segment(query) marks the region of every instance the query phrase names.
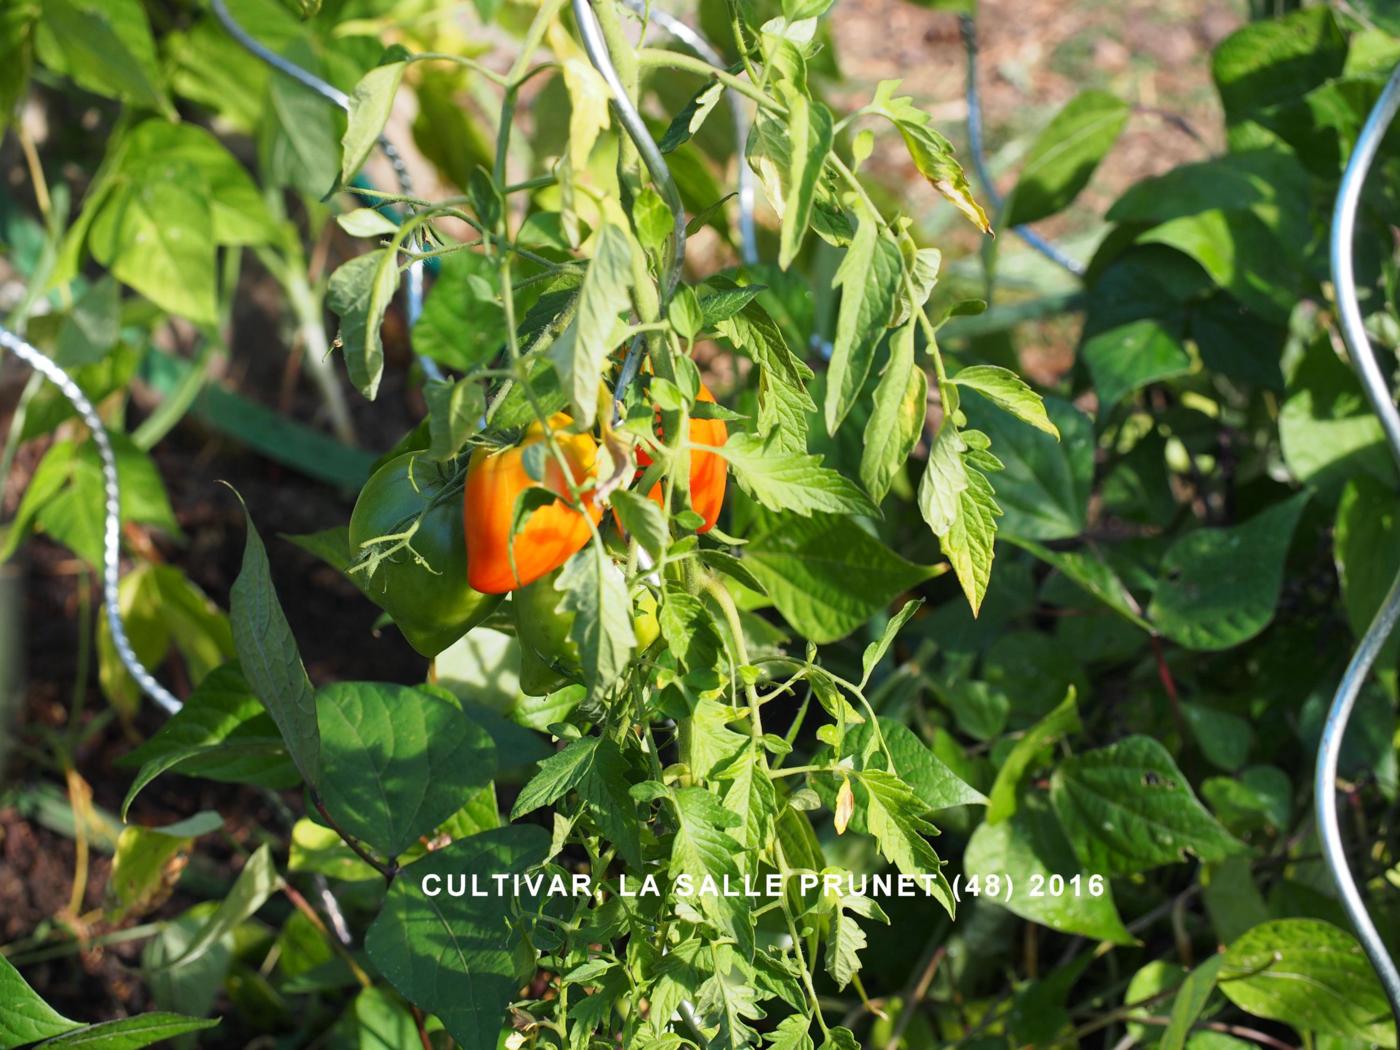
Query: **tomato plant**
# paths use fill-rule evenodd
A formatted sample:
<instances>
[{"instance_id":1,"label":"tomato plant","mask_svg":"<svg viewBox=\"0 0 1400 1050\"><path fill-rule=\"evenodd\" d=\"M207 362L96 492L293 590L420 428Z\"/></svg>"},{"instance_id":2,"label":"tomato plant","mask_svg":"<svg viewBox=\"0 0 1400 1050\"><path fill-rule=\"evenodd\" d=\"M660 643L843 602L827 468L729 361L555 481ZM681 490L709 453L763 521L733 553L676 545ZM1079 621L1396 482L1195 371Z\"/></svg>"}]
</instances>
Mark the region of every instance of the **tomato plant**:
<instances>
[{"instance_id":1,"label":"tomato plant","mask_svg":"<svg viewBox=\"0 0 1400 1050\"><path fill-rule=\"evenodd\" d=\"M0 819L7 859L40 832L71 851L72 886L31 922L25 878L0 879L18 917L0 948L0 1047L141 1046L175 1037L208 1045L715 1048L1396 1046L1383 996L1322 865L1308 784L1328 697L1397 568L1395 471L1341 345L1324 243L1340 174L1400 52L1400 20L1381 2L1262 5L1197 59L1219 103L1198 158L1135 180L1104 210L1083 194L1125 130L1163 117L1097 82L1035 122L1004 196L974 189L946 127L895 81L843 81L839 25L826 0L705 0L682 14L614 0L219 0L19 0L0 11L0 117L15 158L0 206L6 325L74 378L97 421L36 380L16 391L0 474L22 478L0 557L54 567L73 626L72 702L48 686L29 689ZM1397 642L1364 694L1339 772L1355 863L1384 937L1396 936ZM1358 262L1367 326L1391 371L1400 342L1396 133L1389 136L1361 211ZM101 1015L65 980L119 958L125 1000ZM1016 238L1050 219L1083 232L1040 264ZM100 512L108 483L89 430L109 435L121 494L111 528ZM92 600L110 551L121 554L115 630ZM157 720L133 664L158 671L183 705ZM1023 368L1025 352L1059 338L1059 367ZM242 527L242 562L221 574Z\"/></svg>"}]
</instances>

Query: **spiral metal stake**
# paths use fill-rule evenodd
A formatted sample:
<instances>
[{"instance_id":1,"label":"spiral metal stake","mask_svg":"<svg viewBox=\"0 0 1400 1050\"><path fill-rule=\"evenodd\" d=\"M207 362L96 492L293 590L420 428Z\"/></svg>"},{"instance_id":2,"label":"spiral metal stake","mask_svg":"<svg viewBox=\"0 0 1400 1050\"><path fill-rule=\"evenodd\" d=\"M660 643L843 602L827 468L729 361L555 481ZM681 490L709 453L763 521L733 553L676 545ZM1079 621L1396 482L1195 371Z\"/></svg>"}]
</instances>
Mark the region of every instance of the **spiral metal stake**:
<instances>
[{"instance_id":1,"label":"spiral metal stake","mask_svg":"<svg viewBox=\"0 0 1400 1050\"><path fill-rule=\"evenodd\" d=\"M995 211L1001 211L1005 201L998 192L987 168L985 158L980 93L977 70L978 45L974 17L963 14L960 18L960 27L966 53L967 69L966 81L967 129L972 164L987 198ZM1017 225L1011 230L1030 247L1073 275L1082 277L1086 271L1084 264L1067 254L1026 225Z\"/></svg>"},{"instance_id":2,"label":"spiral metal stake","mask_svg":"<svg viewBox=\"0 0 1400 1050\"><path fill-rule=\"evenodd\" d=\"M1369 914L1347 860L1336 807L1335 786L1340 754L1348 722L1368 673L1400 616L1400 578L1398 574L1378 612L1364 635L1343 676L1327 716L1319 746L1314 787L1316 814L1323 854L1362 945L1380 979L1395 1020L1400 1028L1400 974ZM1379 419L1393 457L1400 466L1400 417L1365 330L1355 280L1353 253L1357 209L1365 182L1382 140L1400 107L1400 70L1397 66L1361 131L1341 182L1333 215L1330 245L1331 267L1342 336L1372 408Z\"/></svg>"},{"instance_id":3,"label":"spiral metal stake","mask_svg":"<svg viewBox=\"0 0 1400 1050\"><path fill-rule=\"evenodd\" d=\"M226 0L211 0L213 11L230 36L246 50L265 63L348 113L350 109L350 98L337 88L273 51L249 34L228 9ZM411 260L408 268L405 295L405 312L410 331L421 315L424 296L424 259ZM412 179L401 153L386 135L382 134L377 139L379 149L391 166L401 195L405 197L413 197ZM442 381L445 377L436 361L416 354L417 361L429 381ZM413 247L422 248L421 238L416 232L410 241Z\"/></svg>"},{"instance_id":4,"label":"spiral metal stake","mask_svg":"<svg viewBox=\"0 0 1400 1050\"><path fill-rule=\"evenodd\" d=\"M4 327L0 327L0 347L13 353L55 385L74 408L90 430L101 460L105 501L102 572L104 609L116 651L121 661L143 692L172 715L182 707L181 702L159 683L137 658L121 620L119 601L120 566L120 490L115 456L104 425L88 398L65 371L35 347Z\"/></svg>"},{"instance_id":5,"label":"spiral metal stake","mask_svg":"<svg viewBox=\"0 0 1400 1050\"><path fill-rule=\"evenodd\" d=\"M732 89L725 89L730 102L737 147L737 195L739 211L740 252L744 263L752 265L758 261L755 219L755 193L754 176L744 157L751 122L742 95ZM648 7L646 0L624 0L625 5L636 14L647 17L661 29L711 65L722 68L726 65L723 58L705 36L685 22L664 10Z\"/></svg>"}]
</instances>

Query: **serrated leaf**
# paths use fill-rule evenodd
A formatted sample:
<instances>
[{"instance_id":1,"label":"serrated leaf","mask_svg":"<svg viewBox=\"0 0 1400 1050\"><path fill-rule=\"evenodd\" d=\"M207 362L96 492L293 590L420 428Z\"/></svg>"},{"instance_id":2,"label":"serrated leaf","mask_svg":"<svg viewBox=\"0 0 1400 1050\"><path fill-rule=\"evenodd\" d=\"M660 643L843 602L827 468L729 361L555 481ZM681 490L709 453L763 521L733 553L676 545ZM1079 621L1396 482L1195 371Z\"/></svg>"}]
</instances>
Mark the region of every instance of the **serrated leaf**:
<instances>
[{"instance_id":1,"label":"serrated leaf","mask_svg":"<svg viewBox=\"0 0 1400 1050\"><path fill-rule=\"evenodd\" d=\"M914 343L914 327L912 322L896 331L889 340L890 356L874 393L872 411L865 427L860 469L861 480L874 501L881 502L917 443L924 427L927 409L927 375L915 362Z\"/></svg>"},{"instance_id":2,"label":"serrated leaf","mask_svg":"<svg viewBox=\"0 0 1400 1050\"><path fill-rule=\"evenodd\" d=\"M778 438L761 439L754 435L738 432L730 435L725 445L717 450L729 463L740 486L764 506L773 511L790 511L806 518L816 512L878 516L878 511L855 485L835 470L822 466L820 457L787 450Z\"/></svg>"},{"instance_id":3,"label":"serrated leaf","mask_svg":"<svg viewBox=\"0 0 1400 1050\"><path fill-rule=\"evenodd\" d=\"M641 865L640 827L626 774L626 762L614 741L600 737L585 737L574 741L561 752L540 762L539 771L518 796L511 815L512 821L546 805L552 805L572 790L576 790L627 861L636 867Z\"/></svg>"},{"instance_id":4,"label":"serrated leaf","mask_svg":"<svg viewBox=\"0 0 1400 1050\"><path fill-rule=\"evenodd\" d=\"M599 543L590 543L566 562L553 586L564 595L559 606L564 612L576 614L568 637L578 647L584 682L595 695L606 689L622 675L637 644L630 617L631 604L624 575Z\"/></svg>"},{"instance_id":5,"label":"serrated leaf","mask_svg":"<svg viewBox=\"0 0 1400 1050\"><path fill-rule=\"evenodd\" d=\"M1282 587L1284 562L1301 512L1310 495L1306 490L1259 513L1245 523L1231 528L1202 528L1182 536L1168 549L1160 568L1160 578L1147 616L1165 636L1190 649L1212 651L1228 649L1256 636L1271 622Z\"/></svg>"},{"instance_id":6,"label":"serrated leaf","mask_svg":"<svg viewBox=\"0 0 1400 1050\"><path fill-rule=\"evenodd\" d=\"M388 121L398 89L402 82L407 63L400 61L375 67L367 72L356 85L350 96L346 129L342 137L341 182L348 186L368 159Z\"/></svg>"},{"instance_id":7,"label":"serrated leaf","mask_svg":"<svg viewBox=\"0 0 1400 1050\"><path fill-rule=\"evenodd\" d=\"M611 498L613 508L626 532L635 538L644 550L659 562L668 540L664 516L659 505L637 493L625 490L614 493Z\"/></svg>"},{"instance_id":8,"label":"serrated leaf","mask_svg":"<svg viewBox=\"0 0 1400 1050\"><path fill-rule=\"evenodd\" d=\"M981 468L973 462L975 452L949 419L945 419L931 447L918 494L921 513L939 540L941 549L953 568L974 615L978 612L990 581L998 517L1001 513L991 484Z\"/></svg>"},{"instance_id":9,"label":"serrated leaf","mask_svg":"<svg viewBox=\"0 0 1400 1050\"><path fill-rule=\"evenodd\" d=\"M814 1050L814 1044L809 1033L812 1020L804 1014L793 1014L783 1020L774 1031L764 1036L770 1043L769 1050Z\"/></svg>"},{"instance_id":10,"label":"serrated leaf","mask_svg":"<svg viewBox=\"0 0 1400 1050\"><path fill-rule=\"evenodd\" d=\"M924 836L937 833L937 829L923 819L924 805L909 786L892 773L865 769L855 775L865 792L863 816L869 832L875 839L881 854L903 874L920 878L921 884L953 916L955 907L952 891L942 872L942 863Z\"/></svg>"},{"instance_id":11,"label":"serrated leaf","mask_svg":"<svg viewBox=\"0 0 1400 1050\"><path fill-rule=\"evenodd\" d=\"M887 622L880 638L867 646L862 656L862 687L869 682L872 673L888 651L899 631L917 612L924 603L924 599L918 598L905 603L898 613Z\"/></svg>"},{"instance_id":12,"label":"serrated leaf","mask_svg":"<svg viewBox=\"0 0 1400 1050\"><path fill-rule=\"evenodd\" d=\"M951 378L954 383L977 391L1000 408L1032 426L1058 439L1059 431L1047 415L1044 400L1017 375L1008 369L990 365L975 365L962 369Z\"/></svg>"},{"instance_id":13,"label":"serrated leaf","mask_svg":"<svg viewBox=\"0 0 1400 1050\"><path fill-rule=\"evenodd\" d=\"M862 214L856 233L833 278L832 288L842 290L827 380L824 417L828 433L834 435L856 402L870 373L876 351L894 314L903 274L903 260L897 246L881 234L875 216Z\"/></svg>"},{"instance_id":14,"label":"serrated leaf","mask_svg":"<svg viewBox=\"0 0 1400 1050\"><path fill-rule=\"evenodd\" d=\"M704 788L688 787L674 791L670 797L677 820L677 828L668 868L670 879L686 874L697 889L707 876L722 886L726 877L734 885L739 885L741 876L737 861L743 849L727 831L739 824L740 817L723 807L719 799ZM742 898L698 892L694 898L701 913L724 935L733 939L742 958L753 958L754 934L752 918Z\"/></svg>"},{"instance_id":15,"label":"serrated leaf","mask_svg":"<svg viewBox=\"0 0 1400 1050\"><path fill-rule=\"evenodd\" d=\"M414 351L452 369L465 372L483 363L499 352L506 339L506 326L499 295L499 275L494 261L477 252L460 250L442 257L439 272L426 297L422 312L411 333ZM528 314L519 337L526 340L532 318Z\"/></svg>"},{"instance_id":16,"label":"serrated leaf","mask_svg":"<svg viewBox=\"0 0 1400 1050\"><path fill-rule=\"evenodd\" d=\"M262 701L277 726L288 751L304 779L313 787L319 782L320 743L314 692L273 585L264 544L245 506L246 541L241 570L232 587L230 597L230 617L241 668L254 694Z\"/></svg>"},{"instance_id":17,"label":"serrated leaf","mask_svg":"<svg viewBox=\"0 0 1400 1050\"><path fill-rule=\"evenodd\" d=\"M476 381L469 379L455 381L430 381L425 385L423 393L429 409L430 456L437 460L446 460L457 454L465 446L467 439L481 428L485 407L484 391Z\"/></svg>"},{"instance_id":18,"label":"serrated leaf","mask_svg":"<svg viewBox=\"0 0 1400 1050\"><path fill-rule=\"evenodd\" d=\"M591 427L596 418L598 388L608 356L614 348L613 337L618 324L618 316L628 303L628 292L632 285L631 240L622 229L607 222L599 232L596 246L582 285L577 315L572 326L572 338L563 337L556 341L549 353L572 405L572 415L582 426Z\"/></svg>"},{"instance_id":19,"label":"serrated leaf","mask_svg":"<svg viewBox=\"0 0 1400 1050\"><path fill-rule=\"evenodd\" d=\"M1205 861L1215 861L1247 850L1204 809L1166 749L1153 738L1132 735L1112 745L1074 756L1060 763L1051 780L1051 801L1086 871L1108 874L1131 874L1182 861L1190 853Z\"/></svg>"},{"instance_id":20,"label":"serrated leaf","mask_svg":"<svg viewBox=\"0 0 1400 1050\"><path fill-rule=\"evenodd\" d=\"M721 304L726 310L741 296L748 295L750 288L726 290L700 300L708 322L737 349L747 353L759 367L757 431L762 438L773 440L780 449L796 453L805 453L808 428L807 415L817 407L804 385L814 373L789 347L779 327L758 303L745 302L732 312L719 317Z\"/></svg>"},{"instance_id":21,"label":"serrated leaf","mask_svg":"<svg viewBox=\"0 0 1400 1050\"><path fill-rule=\"evenodd\" d=\"M337 339L345 358L347 370L354 385L369 400L376 396L383 369L383 350L381 330L385 314L398 286L398 270L393 253L386 249L379 249L346 261L331 276L327 291L327 306L341 321Z\"/></svg>"},{"instance_id":22,"label":"serrated leaf","mask_svg":"<svg viewBox=\"0 0 1400 1050\"><path fill-rule=\"evenodd\" d=\"M889 925L889 918L874 900L859 894L843 894L831 902L830 924L831 930L826 942L825 968L839 989L847 987L863 966L858 953L867 946L867 938L857 921L857 917L873 919Z\"/></svg>"},{"instance_id":23,"label":"serrated leaf","mask_svg":"<svg viewBox=\"0 0 1400 1050\"><path fill-rule=\"evenodd\" d=\"M672 153L692 138L698 131L722 98L725 90L724 85L717 80L713 80L698 91L674 117L659 143L659 147L664 154Z\"/></svg>"},{"instance_id":24,"label":"serrated leaf","mask_svg":"<svg viewBox=\"0 0 1400 1050\"><path fill-rule=\"evenodd\" d=\"M541 898L524 887L520 894L451 897L444 891L448 877L473 872L509 875L525 874L543 862L549 850L549 836L541 827L517 826L485 831L432 852L417 862L388 890L383 907L365 935L365 948L376 969L409 1001L437 1017L463 1050L496 1050L507 1016L507 1008L519 989L513 952L521 940L511 925L512 915L532 912ZM436 875L444 892L429 897L424 879Z\"/></svg>"},{"instance_id":25,"label":"serrated leaf","mask_svg":"<svg viewBox=\"0 0 1400 1050\"><path fill-rule=\"evenodd\" d=\"M800 250L811 217L812 208L821 174L833 142L833 125L831 113L823 103L814 100L787 82L780 82L778 89L788 109L789 159L787 182L789 193L782 219L780 234L779 266L786 271Z\"/></svg>"}]
</instances>

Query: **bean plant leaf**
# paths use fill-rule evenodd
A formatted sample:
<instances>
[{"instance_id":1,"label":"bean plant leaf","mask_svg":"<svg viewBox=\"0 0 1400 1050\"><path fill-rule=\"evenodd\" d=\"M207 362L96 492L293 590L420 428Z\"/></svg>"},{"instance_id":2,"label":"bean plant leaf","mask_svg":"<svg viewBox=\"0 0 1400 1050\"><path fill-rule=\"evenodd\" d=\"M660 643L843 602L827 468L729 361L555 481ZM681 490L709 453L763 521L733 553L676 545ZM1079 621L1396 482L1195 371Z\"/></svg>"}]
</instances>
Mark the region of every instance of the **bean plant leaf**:
<instances>
[{"instance_id":1,"label":"bean plant leaf","mask_svg":"<svg viewBox=\"0 0 1400 1050\"><path fill-rule=\"evenodd\" d=\"M262 701L277 726L288 751L306 782L314 787L319 782L320 744L314 691L302 661L273 584L264 544L245 506L246 540L241 570L231 589L230 604L234 640L243 672L254 693Z\"/></svg>"},{"instance_id":2,"label":"bean plant leaf","mask_svg":"<svg viewBox=\"0 0 1400 1050\"><path fill-rule=\"evenodd\" d=\"M1310 493L1302 492L1271 507L1236 527L1199 529L1178 539L1165 554L1160 571L1160 578L1148 616L1165 636L1191 649L1213 651L1231 648L1257 635L1272 620L1282 585L1284 563L1297 522Z\"/></svg>"},{"instance_id":3,"label":"bean plant leaf","mask_svg":"<svg viewBox=\"0 0 1400 1050\"><path fill-rule=\"evenodd\" d=\"M1081 728L1075 692L1072 686L1069 693L1060 704L1036 723L1014 744L1002 762L990 793L986 819L987 825L996 825L1013 815L1017 809L1020 785L1027 771L1043 752L1068 735L1078 732Z\"/></svg>"},{"instance_id":4,"label":"bean plant leaf","mask_svg":"<svg viewBox=\"0 0 1400 1050\"><path fill-rule=\"evenodd\" d=\"M1099 90L1089 90L1081 93L1064 106L1036 139L1024 163L1016 185L1007 199L1003 222L1009 227L1035 222L1061 211L1084 189L1103 157L1113 146L1125 125L1131 111L1129 104L1114 95Z\"/></svg>"},{"instance_id":5,"label":"bean plant leaf","mask_svg":"<svg viewBox=\"0 0 1400 1050\"><path fill-rule=\"evenodd\" d=\"M212 948L227 934L256 913L277 888L280 881L269 845L264 844L249 857L232 888L195 935L174 958L163 964L162 969L170 970L191 964Z\"/></svg>"},{"instance_id":6,"label":"bean plant leaf","mask_svg":"<svg viewBox=\"0 0 1400 1050\"><path fill-rule=\"evenodd\" d=\"M1101 893L1092 892L1089 873L1083 869L1051 808L1036 797L1028 797L1009 820L994 824L989 821L976 827L962 860L965 871L972 873L1004 873L1012 879L1013 891L1009 899L997 898L996 903L1020 916L1060 932L1120 944L1136 943L1119 918L1108 881L1103 878ZM1064 879L1067 888L1062 892L1053 892L1052 876ZM1041 880L1038 894L1036 880Z\"/></svg>"},{"instance_id":7,"label":"bean plant leaf","mask_svg":"<svg viewBox=\"0 0 1400 1050\"><path fill-rule=\"evenodd\" d=\"M15 968L4 956L0 954L0 998L7 1008L0 1016L0 1045L8 1048L28 1045L82 1027L79 1022L72 1021L57 1013L32 989Z\"/></svg>"},{"instance_id":8,"label":"bean plant leaf","mask_svg":"<svg viewBox=\"0 0 1400 1050\"><path fill-rule=\"evenodd\" d=\"M36 1044L46 1050L76 1050L81 1047L90 1050L135 1050L174 1039L185 1034L214 1027L220 1023L219 1019L206 1019L165 1012L152 1012L81 1027Z\"/></svg>"},{"instance_id":9,"label":"bean plant leaf","mask_svg":"<svg viewBox=\"0 0 1400 1050\"><path fill-rule=\"evenodd\" d=\"M1152 737L1132 736L1109 746L1063 760L1052 777L1050 799L1086 871L1116 875L1135 873L1178 862L1190 853L1205 861L1220 860L1245 850L1202 806L1166 749Z\"/></svg>"},{"instance_id":10,"label":"bean plant leaf","mask_svg":"<svg viewBox=\"0 0 1400 1050\"><path fill-rule=\"evenodd\" d=\"M1240 1008L1259 1017L1280 1021L1303 1031L1392 1048L1396 1045L1396 1033L1381 987L1359 943L1350 934L1326 922L1306 917L1269 921L1246 932L1229 946L1218 975L1221 992Z\"/></svg>"},{"instance_id":11,"label":"bean plant leaf","mask_svg":"<svg viewBox=\"0 0 1400 1050\"><path fill-rule=\"evenodd\" d=\"M1169 1018L1169 1024L1163 1033L1160 1045L1161 1050L1185 1050L1191 1030L1205 1008L1216 986L1219 973L1226 960L1225 955L1215 955L1205 960L1187 975L1176 995Z\"/></svg>"},{"instance_id":12,"label":"bean plant leaf","mask_svg":"<svg viewBox=\"0 0 1400 1050\"><path fill-rule=\"evenodd\" d=\"M521 936L512 925L514 915L533 912L541 898L526 885L517 893L451 896L447 881L476 873L523 875L543 862L549 851L549 836L541 827L515 826L485 831L437 849L409 867L388 891L382 909L365 934L365 947L377 970L409 1001L437 1017L463 1050L496 1050L508 1006L518 991L514 953Z\"/></svg>"},{"instance_id":13,"label":"bean plant leaf","mask_svg":"<svg viewBox=\"0 0 1400 1050\"><path fill-rule=\"evenodd\" d=\"M497 766L492 738L463 712L458 704L426 691L383 683L342 682L323 687L314 697L321 742L321 777L319 792L328 810L343 829L389 857L394 858L457 811L461 799L489 784Z\"/></svg>"},{"instance_id":14,"label":"bean plant leaf","mask_svg":"<svg viewBox=\"0 0 1400 1050\"><path fill-rule=\"evenodd\" d=\"M846 517L820 513L808 518L787 520L746 545L742 561L762 583L788 622L805 637L823 645L848 635L897 596L933 574L934 569L907 561Z\"/></svg>"},{"instance_id":15,"label":"bean plant leaf","mask_svg":"<svg viewBox=\"0 0 1400 1050\"><path fill-rule=\"evenodd\" d=\"M57 72L65 73L88 91L170 114L171 109L162 80L156 47L144 8L135 0L44 0L35 34L35 46L42 62Z\"/></svg>"}]
</instances>

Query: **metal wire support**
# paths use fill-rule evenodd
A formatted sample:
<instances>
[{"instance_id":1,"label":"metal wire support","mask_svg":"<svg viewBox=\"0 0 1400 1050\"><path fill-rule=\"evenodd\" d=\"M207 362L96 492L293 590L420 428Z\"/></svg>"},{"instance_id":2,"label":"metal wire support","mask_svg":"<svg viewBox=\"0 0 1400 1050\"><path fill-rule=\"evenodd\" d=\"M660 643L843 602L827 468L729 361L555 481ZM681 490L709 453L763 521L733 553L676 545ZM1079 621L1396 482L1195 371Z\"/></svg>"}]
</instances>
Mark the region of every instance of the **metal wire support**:
<instances>
[{"instance_id":1,"label":"metal wire support","mask_svg":"<svg viewBox=\"0 0 1400 1050\"><path fill-rule=\"evenodd\" d=\"M978 48L974 18L970 15L960 15L960 27L965 49L967 66L966 83L967 127L971 162L985 194L995 211L1001 212L1004 201L998 192L987 168L985 158L980 94L977 69ZM1083 276L1086 271L1084 264L1067 254L1026 225L1018 225L1011 230L1030 247L1075 276Z\"/></svg>"},{"instance_id":2,"label":"metal wire support","mask_svg":"<svg viewBox=\"0 0 1400 1050\"><path fill-rule=\"evenodd\" d=\"M1369 914L1346 857L1336 806L1335 787L1339 758L1347 726L1368 673L1400 617L1400 578L1398 574L1378 612L1363 636L1341 680L1327 716L1319 746L1314 787L1316 814L1323 854L1362 945L1380 979L1398 1029L1400 1025L1400 974ZM1400 468L1400 417L1364 327L1355 280L1353 256L1356 216L1365 181L1385 133L1400 109L1400 70L1397 66L1361 131L1341 182L1333 215L1330 245L1331 267L1342 337L1372 407L1380 421L1390 450Z\"/></svg>"},{"instance_id":3,"label":"metal wire support","mask_svg":"<svg viewBox=\"0 0 1400 1050\"><path fill-rule=\"evenodd\" d=\"M180 710L182 703L158 682L137 657L121 621L119 601L120 566L120 490L115 456L103 422L84 393L62 368L36 348L4 327L0 327L0 347L13 353L55 385L72 405L91 432L101 460L105 500L102 577L104 610L118 656L141 690L170 714Z\"/></svg>"},{"instance_id":4,"label":"metal wire support","mask_svg":"<svg viewBox=\"0 0 1400 1050\"><path fill-rule=\"evenodd\" d=\"M751 265L758 261L755 216L755 186L753 173L745 161L745 153L750 127L750 121L745 101L739 93L731 89L726 89L731 109L736 140L737 174L736 186L739 211L740 253L744 263ZM725 65L723 57L701 33L682 20L661 9L648 7L646 0L624 0L625 5L636 14L650 18L658 27L711 65L722 69Z\"/></svg>"},{"instance_id":5,"label":"metal wire support","mask_svg":"<svg viewBox=\"0 0 1400 1050\"><path fill-rule=\"evenodd\" d=\"M274 69L312 91L346 112L350 111L350 98L337 88L273 51L249 34L229 11L226 0L210 0L214 13L231 37L249 52ZM421 315L424 295L424 259L412 260L408 268L405 292L405 311L410 331ZM413 196L412 179L401 153L385 134L378 136L378 146L393 170L400 195L407 197ZM439 381L445 378L441 368L432 359L417 355L418 362L428 380ZM411 239L410 248L422 249L421 238L416 232Z\"/></svg>"},{"instance_id":6,"label":"metal wire support","mask_svg":"<svg viewBox=\"0 0 1400 1050\"><path fill-rule=\"evenodd\" d=\"M659 188L674 217L674 222L669 241L666 274L663 280L663 302L669 299L679 281L684 259L686 236L686 221L684 207L678 188L659 148L647 129L641 116L623 85L611 58L602 30L589 0L572 0L572 8L585 49L592 64L605 80L612 95L612 105L624 129L635 145L653 180Z\"/></svg>"}]
</instances>

